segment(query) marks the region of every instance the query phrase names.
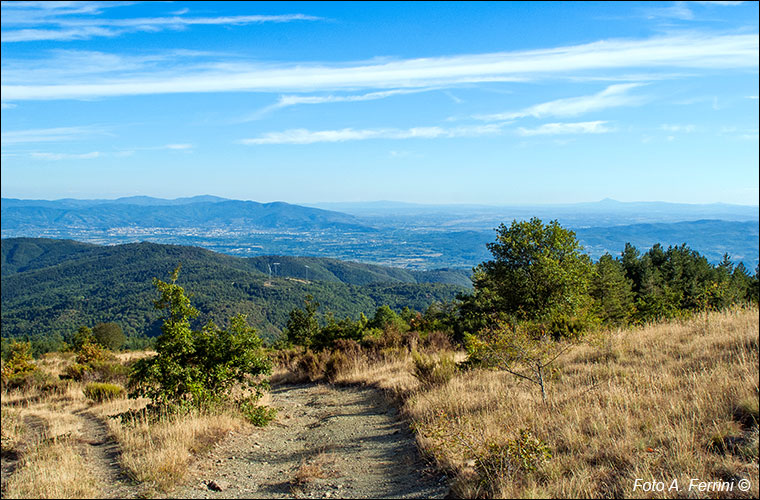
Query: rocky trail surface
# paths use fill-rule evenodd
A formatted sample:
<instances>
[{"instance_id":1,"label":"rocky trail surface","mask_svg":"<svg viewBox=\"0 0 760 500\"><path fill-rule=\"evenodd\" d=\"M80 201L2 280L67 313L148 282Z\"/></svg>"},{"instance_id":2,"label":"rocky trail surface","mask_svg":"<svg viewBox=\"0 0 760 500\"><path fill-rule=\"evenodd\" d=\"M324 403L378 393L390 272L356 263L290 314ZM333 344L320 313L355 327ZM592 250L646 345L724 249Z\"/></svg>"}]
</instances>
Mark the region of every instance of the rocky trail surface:
<instances>
[{"instance_id":1,"label":"rocky trail surface","mask_svg":"<svg viewBox=\"0 0 760 500\"><path fill-rule=\"evenodd\" d=\"M359 387L335 387L327 385L303 384L276 387L271 390L271 405L279 409L278 418L265 428L230 434L206 455L198 458L191 467L184 482L166 496L174 498L444 498L448 493L446 479L427 465L419 457L413 434L376 389Z\"/></svg>"}]
</instances>

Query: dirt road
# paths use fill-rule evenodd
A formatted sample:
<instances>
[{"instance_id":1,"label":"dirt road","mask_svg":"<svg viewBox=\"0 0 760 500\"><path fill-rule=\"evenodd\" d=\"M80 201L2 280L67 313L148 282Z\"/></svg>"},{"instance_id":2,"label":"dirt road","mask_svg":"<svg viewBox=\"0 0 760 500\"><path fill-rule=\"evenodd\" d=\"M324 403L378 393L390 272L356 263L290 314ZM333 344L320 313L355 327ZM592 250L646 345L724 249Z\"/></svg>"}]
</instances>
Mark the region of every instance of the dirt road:
<instances>
[{"instance_id":1,"label":"dirt road","mask_svg":"<svg viewBox=\"0 0 760 500\"><path fill-rule=\"evenodd\" d=\"M392 406L387 405L377 389L307 384L273 388L271 405L280 408L277 420L265 428L231 435L193 463L184 483L169 493L167 497L186 498L444 498L448 492L445 478L426 466L419 458L412 434Z\"/></svg>"}]
</instances>

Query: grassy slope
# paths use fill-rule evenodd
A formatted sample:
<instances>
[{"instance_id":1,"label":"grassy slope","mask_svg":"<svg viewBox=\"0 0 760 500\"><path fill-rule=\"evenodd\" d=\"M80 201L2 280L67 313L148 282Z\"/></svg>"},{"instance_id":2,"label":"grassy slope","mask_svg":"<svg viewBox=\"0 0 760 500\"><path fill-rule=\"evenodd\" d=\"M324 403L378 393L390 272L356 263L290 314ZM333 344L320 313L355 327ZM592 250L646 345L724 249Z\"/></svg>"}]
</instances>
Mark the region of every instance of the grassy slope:
<instances>
[{"instance_id":1,"label":"grassy slope","mask_svg":"<svg viewBox=\"0 0 760 500\"><path fill-rule=\"evenodd\" d=\"M535 386L504 372L474 370L459 374L445 384L420 390L420 385L411 374L413 367L409 357L372 365L361 364L340 379L346 383L370 383L390 390L405 399L405 412L417 428L419 445L443 468L455 474L455 493L464 496L583 498L649 497L653 494L633 489L636 479L665 481L669 487L676 478L681 489L654 495L658 497L717 497L718 493L687 491L692 477L705 481L735 481L734 491L724 497L753 498L758 496L758 424L749 425L746 415L758 412L758 309L714 313L693 319L605 333L575 348L559 358L549 386L550 402L545 406ZM522 429L527 429L547 444L553 456L533 473L514 472L486 477L474 465L494 463L488 446L503 446ZM736 480L750 479L751 491L744 493L738 490Z\"/></svg>"}]
</instances>

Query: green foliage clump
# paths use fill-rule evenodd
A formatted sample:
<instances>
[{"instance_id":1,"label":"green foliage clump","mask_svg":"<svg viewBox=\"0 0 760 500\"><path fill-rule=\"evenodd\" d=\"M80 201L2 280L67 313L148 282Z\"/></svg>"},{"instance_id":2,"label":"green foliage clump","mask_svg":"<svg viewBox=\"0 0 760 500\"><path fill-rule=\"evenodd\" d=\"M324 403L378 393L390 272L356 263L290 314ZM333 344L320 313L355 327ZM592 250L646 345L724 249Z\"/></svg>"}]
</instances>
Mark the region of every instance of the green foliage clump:
<instances>
[{"instance_id":1,"label":"green foliage clump","mask_svg":"<svg viewBox=\"0 0 760 500\"><path fill-rule=\"evenodd\" d=\"M387 305L383 305L378 307L372 319L367 326L370 328L376 328L384 331L393 330L403 333L409 330L409 324Z\"/></svg>"},{"instance_id":2,"label":"green foliage clump","mask_svg":"<svg viewBox=\"0 0 760 500\"><path fill-rule=\"evenodd\" d=\"M154 284L160 293L160 298L153 302L156 308L169 311L162 327L162 334L156 341L156 356L140 359L134 364L130 379L130 397L146 397L151 399L153 409L201 409L232 400L232 388L236 386L253 390L258 397L267 385L256 378L271 373L271 362L265 354L255 329L248 326L244 315L235 316L227 329L220 329L210 321L201 331L193 331L188 320L199 313L191 304L182 287L176 284L180 267L173 272L169 283L154 278Z\"/></svg>"},{"instance_id":3,"label":"green foliage clump","mask_svg":"<svg viewBox=\"0 0 760 500\"><path fill-rule=\"evenodd\" d=\"M486 451L475 458L475 469L481 479L482 484L488 488L494 489L502 482L519 479L530 473L534 472L545 462L551 459L552 455L547 445L528 430L520 429L517 437L509 440L503 445L492 443L488 443Z\"/></svg>"},{"instance_id":4,"label":"green foliage clump","mask_svg":"<svg viewBox=\"0 0 760 500\"><path fill-rule=\"evenodd\" d=\"M240 402L240 410L244 417L253 425L259 427L266 427L270 422L276 418L278 412L277 408L258 405L256 403L255 398L251 399L250 398Z\"/></svg>"},{"instance_id":5,"label":"green foliage clump","mask_svg":"<svg viewBox=\"0 0 760 500\"><path fill-rule=\"evenodd\" d=\"M83 325L75 332L71 338L71 349L75 352L80 350L85 344L90 343L95 343L95 338L93 337L92 330L88 327Z\"/></svg>"},{"instance_id":6,"label":"green foliage clump","mask_svg":"<svg viewBox=\"0 0 760 500\"><path fill-rule=\"evenodd\" d=\"M33 360L31 349L31 344L28 342L12 342L9 347L9 354L8 359L3 365L2 372L2 380L4 384L16 379L22 378L38 369Z\"/></svg>"},{"instance_id":7,"label":"green foliage clump","mask_svg":"<svg viewBox=\"0 0 760 500\"><path fill-rule=\"evenodd\" d=\"M545 330L550 330L556 326L558 318L576 318L586 314L591 305L589 290L594 268L589 257L581 252L582 248L572 231L562 228L556 220L544 225L539 218L533 218L529 221L513 221L510 227L501 224L497 231L497 241L487 245L494 258L475 267L473 277L474 294L464 298L461 314L465 329L471 333L493 325L499 321L515 322L529 321L542 323Z\"/></svg>"},{"instance_id":8,"label":"green foliage clump","mask_svg":"<svg viewBox=\"0 0 760 500\"><path fill-rule=\"evenodd\" d=\"M286 338L291 344L302 346L306 348L310 347L314 341L314 337L318 335L320 330L319 322L317 316L317 310L320 304L315 302L313 296L307 295L305 299L305 309L293 308L289 314L289 319L286 326Z\"/></svg>"},{"instance_id":9,"label":"green foliage clump","mask_svg":"<svg viewBox=\"0 0 760 500\"><path fill-rule=\"evenodd\" d=\"M126 337L123 332L121 327L116 323L112 322L106 323L99 323L92 329L92 335L95 341L102 346L107 349L114 351L120 348L126 341Z\"/></svg>"},{"instance_id":10,"label":"green foliage clump","mask_svg":"<svg viewBox=\"0 0 760 500\"><path fill-rule=\"evenodd\" d=\"M102 402L120 398L126 395L124 387L115 384L94 382L86 385L83 390L85 396L94 401L100 403Z\"/></svg>"},{"instance_id":11,"label":"green foliage clump","mask_svg":"<svg viewBox=\"0 0 760 500\"><path fill-rule=\"evenodd\" d=\"M634 310L631 316L633 321L639 323L682 316L688 313L706 310L719 310L736 303L757 301L752 292L758 280L757 274L751 277L742 263L734 267L727 253L719 265L713 266L701 255L684 244L680 246L671 246L666 250L658 243L643 255L632 245L627 243L620 260L627 279L631 282L634 295Z\"/></svg>"}]
</instances>

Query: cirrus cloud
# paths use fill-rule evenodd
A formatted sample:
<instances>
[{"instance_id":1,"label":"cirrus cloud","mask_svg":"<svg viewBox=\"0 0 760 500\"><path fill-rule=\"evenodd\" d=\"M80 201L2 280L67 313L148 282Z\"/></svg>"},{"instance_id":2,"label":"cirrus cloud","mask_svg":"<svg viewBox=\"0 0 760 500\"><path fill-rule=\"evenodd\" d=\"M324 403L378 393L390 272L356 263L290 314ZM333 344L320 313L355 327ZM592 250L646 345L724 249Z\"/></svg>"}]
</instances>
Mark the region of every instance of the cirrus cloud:
<instances>
[{"instance_id":1,"label":"cirrus cloud","mask_svg":"<svg viewBox=\"0 0 760 500\"><path fill-rule=\"evenodd\" d=\"M244 63L171 68L158 74L154 72L103 75L91 74L76 81L67 80L53 81L42 78L36 82L29 82L24 72L4 70L2 76L2 100L7 101L61 99L87 99L131 95L210 92L305 92L339 90L441 87L467 83L527 81L551 77L557 78L577 76L578 72L640 68L683 68L709 70L743 69L758 68L758 34L723 35L689 34L638 40L606 40L585 44L547 49L398 60L389 62L333 65L307 63L270 65L266 66ZM44 61L35 61L38 66L45 66Z\"/></svg>"}]
</instances>

